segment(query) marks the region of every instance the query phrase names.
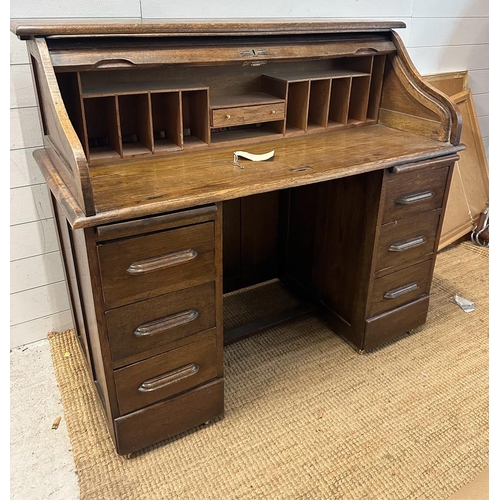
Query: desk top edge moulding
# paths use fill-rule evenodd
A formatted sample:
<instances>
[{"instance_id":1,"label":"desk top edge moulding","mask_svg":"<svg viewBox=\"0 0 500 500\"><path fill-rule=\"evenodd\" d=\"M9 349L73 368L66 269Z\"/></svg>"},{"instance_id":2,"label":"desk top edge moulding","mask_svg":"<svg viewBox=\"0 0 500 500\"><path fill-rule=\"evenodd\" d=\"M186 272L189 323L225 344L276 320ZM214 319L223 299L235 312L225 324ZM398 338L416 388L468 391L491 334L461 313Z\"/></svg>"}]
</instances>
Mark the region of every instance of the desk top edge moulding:
<instances>
[{"instance_id":1,"label":"desk top edge moulding","mask_svg":"<svg viewBox=\"0 0 500 500\"><path fill-rule=\"evenodd\" d=\"M370 351L426 323L430 286L452 171L460 151L461 113L449 98L423 81L395 30L406 27L402 22L307 19L143 20L48 19L11 21L11 31L27 43L45 145L33 153L50 190L75 327L104 409L110 434L119 454L129 454L224 414L224 345L300 315L319 313L334 332L360 352ZM274 287L277 282L301 304L240 325L225 325L224 295L254 285ZM235 161L235 150L258 155L275 152L267 162Z\"/></svg>"}]
</instances>

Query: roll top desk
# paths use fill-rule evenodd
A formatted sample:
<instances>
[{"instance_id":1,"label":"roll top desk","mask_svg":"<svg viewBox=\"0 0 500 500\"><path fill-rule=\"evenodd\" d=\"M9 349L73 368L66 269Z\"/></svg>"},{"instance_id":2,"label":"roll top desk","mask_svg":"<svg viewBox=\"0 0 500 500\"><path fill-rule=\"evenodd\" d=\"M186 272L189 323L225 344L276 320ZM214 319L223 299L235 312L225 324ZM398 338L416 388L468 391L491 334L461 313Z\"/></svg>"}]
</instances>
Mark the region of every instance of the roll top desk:
<instances>
[{"instance_id":1,"label":"roll top desk","mask_svg":"<svg viewBox=\"0 0 500 500\"><path fill-rule=\"evenodd\" d=\"M435 257L453 165L460 150L460 113L447 97L423 82L394 29L405 27L401 22L338 22L326 20L93 22L91 21L12 21L12 31L27 43L39 105L45 147L33 153L50 189L75 324L118 454L128 454L217 417L224 412L223 347L227 343L288 318L316 310L335 332L360 352L369 351L425 323ZM278 279L303 303L292 311L276 311L271 317L224 331L223 293ZM258 154L274 151L273 159L261 162L233 159L239 149Z\"/></svg>"}]
</instances>

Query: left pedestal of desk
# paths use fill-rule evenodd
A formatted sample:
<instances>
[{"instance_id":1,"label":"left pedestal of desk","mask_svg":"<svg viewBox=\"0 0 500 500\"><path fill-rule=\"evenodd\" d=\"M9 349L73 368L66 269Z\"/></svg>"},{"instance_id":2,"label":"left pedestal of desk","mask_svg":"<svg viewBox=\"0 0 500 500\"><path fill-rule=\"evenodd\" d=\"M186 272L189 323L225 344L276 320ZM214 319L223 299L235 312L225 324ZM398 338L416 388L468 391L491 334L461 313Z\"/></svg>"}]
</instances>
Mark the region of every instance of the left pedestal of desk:
<instances>
[{"instance_id":1,"label":"left pedestal of desk","mask_svg":"<svg viewBox=\"0 0 500 500\"><path fill-rule=\"evenodd\" d=\"M222 291L222 204L210 205L183 211L79 229L72 229L54 199L53 204L71 301L75 326L105 412L107 423L118 454L129 454L204 423L222 414L224 410Z\"/></svg>"}]
</instances>

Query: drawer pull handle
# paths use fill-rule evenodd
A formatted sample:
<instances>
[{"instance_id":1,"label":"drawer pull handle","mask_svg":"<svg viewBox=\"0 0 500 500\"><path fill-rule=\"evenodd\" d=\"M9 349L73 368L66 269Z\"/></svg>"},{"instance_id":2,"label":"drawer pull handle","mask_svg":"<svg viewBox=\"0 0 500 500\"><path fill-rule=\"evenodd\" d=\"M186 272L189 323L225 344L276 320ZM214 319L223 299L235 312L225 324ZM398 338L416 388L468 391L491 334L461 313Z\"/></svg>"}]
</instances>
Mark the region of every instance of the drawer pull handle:
<instances>
[{"instance_id":1,"label":"drawer pull handle","mask_svg":"<svg viewBox=\"0 0 500 500\"><path fill-rule=\"evenodd\" d=\"M175 252L162 256L135 262L130 265L126 272L131 275L139 275L173 266L179 264L192 260L197 256L197 252L193 249L183 250L184 251Z\"/></svg>"},{"instance_id":2,"label":"drawer pull handle","mask_svg":"<svg viewBox=\"0 0 500 500\"><path fill-rule=\"evenodd\" d=\"M389 251L394 252L401 252L419 246L423 244L428 240L423 236L418 236L410 239L402 240L395 242L389 247Z\"/></svg>"},{"instance_id":3,"label":"drawer pull handle","mask_svg":"<svg viewBox=\"0 0 500 500\"><path fill-rule=\"evenodd\" d=\"M137 337L148 337L164 331L170 329L192 322L198 317L199 313L195 309L190 309L143 324L136 328L133 334Z\"/></svg>"},{"instance_id":4,"label":"drawer pull handle","mask_svg":"<svg viewBox=\"0 0 500 500\"><path fill-rule=\"evenodd\" d=\"M226 119L230 119L231 117L231 115L230 114L226 114Z\"/></svg>"},{"instance_id":5,"label":"drawer pull handle","mask_svg":"<svg viewBox=\"0 0 500 500\"><path fill-rule=\"evenodd\" d=\"M148 380L144 381L138 389L139 392L151 392L165 387L197 373L200 367L195 363L191 363L180 368L171 371Z\"/></svg>"},{"instance_id":6,"label":"drawer pull handle","mask_svg":"<svg viewBox=\"0 0 500 500\"><path fill-rule=\"evenodd\" d=\"M384 294L384 298L387 299L394 299L404 295L418 289L419 287L417 282L413 282L409 284L407 284L389 291Z\"/></svg>"},{"instance_id":7,"label":"drawer pull handle","mask_svg":"<svg viewBox=\"0 0 500 500\"><path fill-rule=\"evenodd\" d=\"M402 205L406 205L426 200L434 197L436 193L432 190L428 190L426 191L418 192L404 195L397 199L396 200L396 204Z\"/></svg>"}]
</instances>

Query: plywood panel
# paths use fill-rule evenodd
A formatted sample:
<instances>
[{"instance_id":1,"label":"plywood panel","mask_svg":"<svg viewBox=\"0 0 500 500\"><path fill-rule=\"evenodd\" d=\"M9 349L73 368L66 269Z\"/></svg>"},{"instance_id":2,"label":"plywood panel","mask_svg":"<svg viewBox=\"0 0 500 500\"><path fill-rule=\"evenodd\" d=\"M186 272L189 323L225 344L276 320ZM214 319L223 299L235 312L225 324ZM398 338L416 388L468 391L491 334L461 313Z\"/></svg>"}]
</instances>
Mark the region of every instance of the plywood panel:
<instances>
[{"instance_id":1,"label":"plywood panel","mask_svg":"<svg viewBox=\"0 0 500 500\"><path fill-rule=\"evenodd\" d=\"M450 188L448 201L445 212L441 236L438 249L441 249L457 240L472 230L474 228L467 204L467 198L464 189L463 182L455 165L455 170L452 179Z\"/></svg>"},{"instance_id":2,"label":"plywood panel","mask_svg":"<svg viewBox=\"0 0 500 500\"><path fill-rule=\"evenodd\" d=\"M461 141L468 148L460 153L460 159L455 166L448 202L445 212L441 237L439 245L439 250L474 229L470 218L475 219L486 207L489 196L489 184L488 167L470 90L470 88L455 97L454 101L458 106L462 114L463 124Z\"/></svg>"},{"instance_id":3,"label":"plywood panel","mask_svg":"<svg viewBox=\"0 0 500 500\"><path fill-rule=\"evenodd\" d=\"M489 158L489 137L483 137L483 143L485 150L486 157Z\"/></svg>"},{"instance_id":4,"label":"plywood panel","mask_svg":"<svg viewBox=\"0 0 500 500\"><path fill-rule=\"evenodd\" d=\"M423 79L428 83L450 97L468 88L468 75L466 71L460 72L442 73L424 76Z\"/></svg>"}]
</instances>

